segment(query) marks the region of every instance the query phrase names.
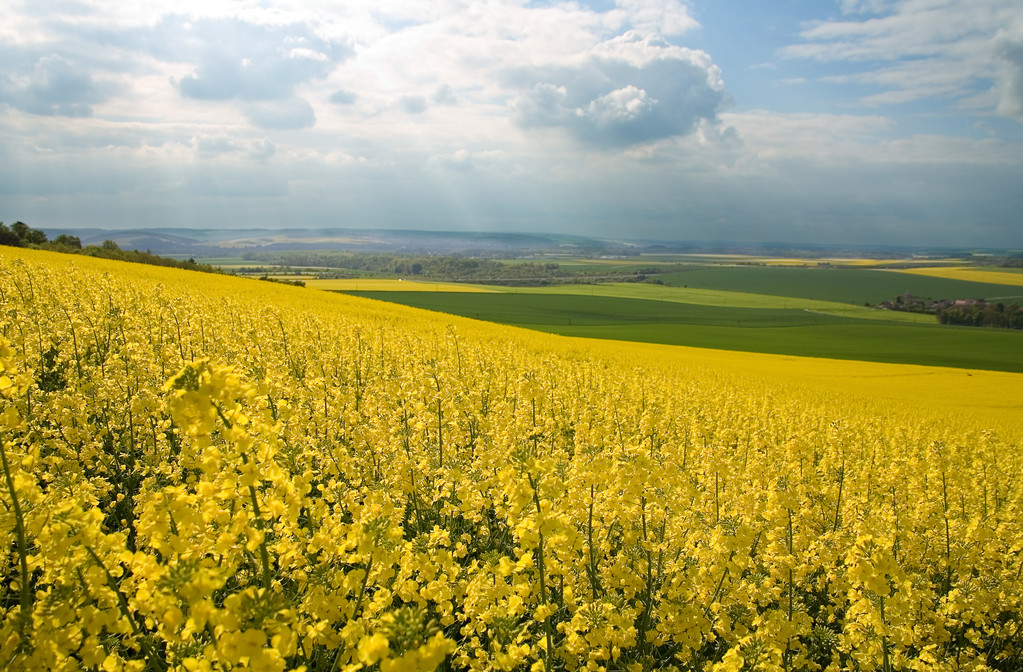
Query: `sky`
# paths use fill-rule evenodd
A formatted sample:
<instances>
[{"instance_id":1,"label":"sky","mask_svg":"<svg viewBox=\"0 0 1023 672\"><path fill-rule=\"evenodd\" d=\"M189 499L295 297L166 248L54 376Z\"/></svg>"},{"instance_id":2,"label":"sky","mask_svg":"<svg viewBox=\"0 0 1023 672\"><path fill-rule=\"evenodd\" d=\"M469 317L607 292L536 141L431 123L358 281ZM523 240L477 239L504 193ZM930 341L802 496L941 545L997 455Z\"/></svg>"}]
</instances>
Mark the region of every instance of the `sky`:
<instances>
[{"instance_id":1,"label":"sky","mask_svg":"<svg viewBox=\"0 0 1023 672\"><path fill-rule=\"evenodd\" d=\"M1018 0L376 0L370 3L327 0L0 0L0 220L43 228L367 228L568 233L615 239L1023 248L1023 4Z\"/></svg>"}]
</instances>

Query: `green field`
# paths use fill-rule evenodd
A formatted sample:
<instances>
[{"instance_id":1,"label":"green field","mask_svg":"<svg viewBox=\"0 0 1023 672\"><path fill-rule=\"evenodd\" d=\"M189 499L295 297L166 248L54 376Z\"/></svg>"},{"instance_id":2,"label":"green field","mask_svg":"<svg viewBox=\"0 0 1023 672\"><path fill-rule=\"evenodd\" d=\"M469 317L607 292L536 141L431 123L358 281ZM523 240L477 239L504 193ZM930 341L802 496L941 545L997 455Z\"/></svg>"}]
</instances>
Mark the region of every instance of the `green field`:
<instances>
[{"instance_id":1,"label":"green field","mask_svg":"<svg viewBox=\"0 0 1023 672\"><path fill-rule=\"evenodd\" d=\"M882 310L844 303L804 298L719 290L676 287L644 283L602 283L585 285L559 285L544 287L514 288L510 287L487 287L492 291L531 294L548 294L598 296L649 300L735 308L799 309L843 317L899 322L934 324L934 316L924 314Z\"/></svg>"},{"instance_id":2,"label":"green field","mask_svg":"<svg viewBox=\"0 0 1023 672\"><path fill-rule=\"evenodd\" d=\"M646 325L641 331L626 325L597 327L548 327L540 330L571 336L637 341L728 350L881 362L1017 372L1023 372L1023 334L1007 330L981 329L969 327L922 327L881 324L823 324L772 329L741 329L732 327L695 325L672 329L666 325Z\"/></svg>"},{"instance_id":3,"label":"green field","mask_svg":"<svg viewBox=\"0 0 1023 672\"><path fill-rule=\"evenodd\" d=\"M527 293L509 294L487 294L440 292L418 292L422 297L409 296L414 292L347 292L346 293L455 314L487 321L533 327L546 326L594 326L671 324L752 327L781 327L820 324L840 324L855 323L854 319L817 313L800 309L736 308L638 299L597 296Z\"/></svg>"},{"instance_id":4,"label":"green field","mask_svg":"<svg viewBox=\"0 0 1023 672\"><path fill-rule=\"evenodd\" d=\"M781 354L1023 372L1023 333L1015 331L921 324L900 324L832 315L792 308L738 308L619 297L530 293L480 294L433 292L349 292L358 295L461 316L566 335Z\"/></svg>"},{"instance_id":5,"label":"green field","mask_svg":"<svg viewBox=\"0 0 1023 672\"><path fill-rule=\"evenodd\" d=\"M797 297L861 305L865 303L876 304L906 293L933 299L986 298L1018 297L1023 301L1023 288L915 275L876 269L757 267L734 267L721 266L695 268L691 270L660 275L656 278L668 285L692 288L745 292L755 287L756 293L790 297Z\"/></svg>"},{"instance_id":6,"label":"green field","mask_svg":"<svg viewBox=\"0 0 1023 672\"><path fill-rule=\"evenodd\" d=\"M989 266L977 266L977 270L1006 273L1019 274L1023 274L1023 267L1011 267Z\"/></svg>"}]
</instances>

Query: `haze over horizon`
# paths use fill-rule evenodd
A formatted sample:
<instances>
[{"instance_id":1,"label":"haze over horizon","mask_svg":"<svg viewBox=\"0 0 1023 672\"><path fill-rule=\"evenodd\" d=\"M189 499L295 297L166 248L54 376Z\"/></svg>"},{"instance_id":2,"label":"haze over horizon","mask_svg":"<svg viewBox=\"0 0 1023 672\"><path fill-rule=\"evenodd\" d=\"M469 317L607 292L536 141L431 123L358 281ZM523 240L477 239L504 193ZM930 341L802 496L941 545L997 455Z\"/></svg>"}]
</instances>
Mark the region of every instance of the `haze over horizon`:
<instances>
[{"instance_id":1,"label":"haze over horizon","mask_svg":"<svg viewBox=\"0 0 1023 672\"><path fill-rule=\"evenodd\" d=\"M97 0L0 0L0 219L41 228L367 228L567 233L596 237L1023 248L1023 6L1016 0L789 0L785 2L666 0L372 2L181 0L128 4Z\"/></svg>"}]
</instances>

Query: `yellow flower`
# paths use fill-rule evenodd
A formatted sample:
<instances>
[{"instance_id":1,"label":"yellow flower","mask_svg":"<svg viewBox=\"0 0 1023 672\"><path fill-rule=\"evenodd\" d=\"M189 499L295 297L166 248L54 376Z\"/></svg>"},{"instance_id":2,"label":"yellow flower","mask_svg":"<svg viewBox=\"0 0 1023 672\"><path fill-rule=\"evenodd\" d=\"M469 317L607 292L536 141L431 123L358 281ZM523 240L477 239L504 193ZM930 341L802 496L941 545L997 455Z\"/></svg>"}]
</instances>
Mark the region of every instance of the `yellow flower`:
<instances>
[{"instance_id":1,"label":"yellow flower","mask_svg":"<svg viewBox=\"0 0 1023 672\"><path fill-rule=\"evenodd\" d=\"M372 665L389 654L389 643L386 637L379 633L375 633L364 637L360 640L358 647L359 659L364 665Z\"/></svg>"}]
</instances>

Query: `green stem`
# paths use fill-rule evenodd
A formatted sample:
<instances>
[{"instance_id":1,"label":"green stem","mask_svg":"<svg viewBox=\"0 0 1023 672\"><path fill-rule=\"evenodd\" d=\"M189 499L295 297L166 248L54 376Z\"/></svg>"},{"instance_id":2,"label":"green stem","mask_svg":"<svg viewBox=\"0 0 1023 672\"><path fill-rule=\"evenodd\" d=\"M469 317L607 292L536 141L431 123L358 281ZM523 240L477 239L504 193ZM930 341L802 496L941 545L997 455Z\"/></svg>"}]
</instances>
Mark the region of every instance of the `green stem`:
<instances>
[{"instance_id":1,"label":"green stem","mask_svg":"<svg viewBox=\"0 0 1023 672\"><path fill-rule=\"evenodd\" d=\"M271 587L271 575L268 551L266 545L266 527L265 522L262 518L258 502L255 487L249 484L248 489L253 510L257 530L263 532L263 538L259 546L261 564L262 566L262 583L265 590L269 591ZM227 428L231 429L233 425L223 412L221 408L218 404L213 404L220 418ZM249 461L248 457L245 453L241 453L243 465L247 465Z\"/></svg>"},{"instance_id":2,"label":"green stem","mask_svg":"<svg viewBox=\"0 0 1023 672\"><path fill-rule=\"evenodd\" d=\"M652 553L648 546L648 538L646 508L646 498L644 495L641 499L641 518L644 550L646 558L646 579L644 603L644 609L640 616L640 621L638 631L638 645L641 652L645 653L648 644L646 636L649 626L652 607L653 578L652 573Z\"/></svg>"},{"instance_id":3,"label":"green stem","mask_svg":"<svg viewBox=\"0 0 1023 672\"><path fill-rule=\"evenodd\" d=\"M354 620L357 616L361 607L361 604L365 594L372 568L373 559L372 554L367 562L366 573L361 584L360 591L353 610L352 615L349 620ZM329 672L333 672L337 669L344 647L339 646L331 664L329 668Z\"/></svg>"},{"instance_id":4,"label":"green stem","mask_svg":"<svg viewBox=\"0 0 1023 672\"><path fill-rule=\"evenodd\" d=\"M0 456L7 486L10 493L15 519L20 566L20 597L21 615L27 614L31 608L32 602L32 595L30 591L30 580L27 563L27 557L28 551L23 516L8 462L5 448L2 439L0 439Z\"/></svg>"},{"instance_id":5,"label":"green stem","mask_svg":"<svg viewBox=\"0 0 1023 672\"><path fill-rule=\"evenodd\" d=\"M544 548L544 537L540 525L541 508L536 481L529 475L529 481L533 491L534 502L537 510L538 534L538 564L541 598L541 602L546 606L547 600ZM553 653L553 628L550 615L547 615L544 622L546 635L546 653L545 670L551 670L551 660Z\"/></svg>"},{"instance_id":6,"label":"green stem","mask_svg":"<svg viewBox=\"0 0 1023 672\"><path fill-rule=\"evenodd\" d=\"M590 581L593 600L596 601L598 596L599 583L596 560L594 555L593 542L593 515L595 492L595 488L592 484L590 490L591 499L588 510L588 522L587 526L588 548L588 558L587 571Z\"/></svg>"},{"instance_id":7,"label":"green stem","mask_svg":"<svg viewBox=\"0 0 1023 672\"><path fill-rule=\"evenodd\" d=\"M269 591L271 587L271 576L269 562L269 556L266 544L266 537L265 524L262 518L257 499L255 488L251 485L248 487L256 521L257 529L263 533L263 538L259 546L262 569L262 581L264 589Z\"/></svg>"},{"instance_id":8,"label":"green stem","mask_svg":"<svg viewBox=\"0 0 1023 672\"><path fill-rule=\"evenodd\" d=\"M835 532L838 530L840 522L841 506L845 475L844 472L844 463L839 472L839 481L837 497L834 520L832 531Z\"/></svg>"},{"instance_id":9,"label":"green stem","mask_svg":"<svg viewBox=\"0 0 1023 672\"><path fill-rule=\"evenodd\" d=\"M793 571L790 565L788 572L788 620L790 624L793 620L794 606L794 594ZM792 514L792 509L787 509L788 524L787 525L787 539L788 551L791 558L794 562ZM789 670L790 651L789 649L791 636L786 641L786 647L783 656L785 670Z\"/></svg>"},{"instance_id":10,"label":"green stem","mask_svg":"<svg viewBox=\"0 0 1023 672\"><path fill-rule=\"evenodd\" d=\"M944 591L945 596L950 592L952 583L951 543L949 519L948 516L948 505L947 482L946 474L943 470L942 475L943 514L945 531L945 550L946 572Z\"/></svg>"},{"instance_id":11,"label":"green stem","mask_svg":"<svg viewBox=\"0 0 1023 672\"><path fill-rule=\"evenodd\" d=\"M115 578L109 571L96 552L90 547L86 546L85 549L104 573L108 587L114 592L117 598L119 610L128 622L146 657L154 668L158 670L166 670L165 662L158 658L152 648L151 643L139 626L130 611L127 598L120 589Z\"/></svg>"}]
</instances>

